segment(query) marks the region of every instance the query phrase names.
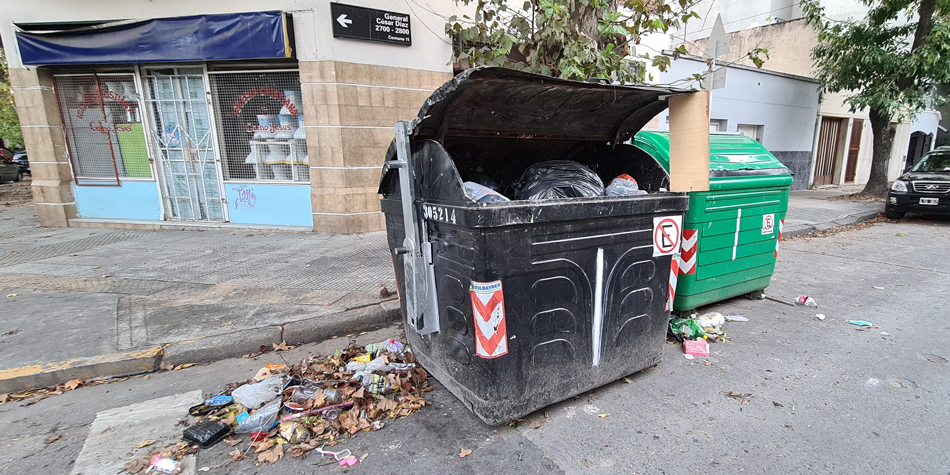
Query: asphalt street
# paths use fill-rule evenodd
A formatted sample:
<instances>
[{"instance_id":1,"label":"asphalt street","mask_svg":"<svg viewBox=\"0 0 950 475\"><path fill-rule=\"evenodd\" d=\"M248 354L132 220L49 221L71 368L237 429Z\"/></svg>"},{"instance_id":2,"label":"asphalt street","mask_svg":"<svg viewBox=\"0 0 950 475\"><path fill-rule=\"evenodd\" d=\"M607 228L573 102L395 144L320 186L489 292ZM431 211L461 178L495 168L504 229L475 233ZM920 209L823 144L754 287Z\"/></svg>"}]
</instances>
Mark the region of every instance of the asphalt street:
<instances>
[{"instance_id":1,"label":"asphalt street","mask_svg":"<svg viewBox=\"0 0 950 475\"><path fill-rule=\"evenodd\" d=\"M199 453L196 468L215 467L203 473L256 474L349 473L645 473L948 473L950 430L948 363L950 262L945 244L950 240L950 220L910 218L822 237L801 237L783 242L769 296L791 301L801 293L813 297L820 307L789 306L769 300L734 299L703 309L748 317L749 323L726 323L727 342L712 344L711 357L686 360L679 345L665 344L663 360L658 366L546 408L511 426L486 427L438 383L428 397L433 404L407 418L389 422L381 431L359 433L333 450L348 449L364 461L349 470L315 454L303 459L286 456L274 464L257 465L250 458L229 465L231 447L221 444ZM0 473L70 474L98 412L194 390L216 394L227 383L248 379L265 363L293 361L309 352L326 354L347 344L348 336L254 359L235 359L75 390L24 407L17 402L0 405ZM362 344L400 333L396 327L354 337ZM133 436L115 443L131 449L141 440ZM869 320L873 327L858 327L848 320ZM473 451L459 458L461 449Z\"/></svg>"}]
</instances>

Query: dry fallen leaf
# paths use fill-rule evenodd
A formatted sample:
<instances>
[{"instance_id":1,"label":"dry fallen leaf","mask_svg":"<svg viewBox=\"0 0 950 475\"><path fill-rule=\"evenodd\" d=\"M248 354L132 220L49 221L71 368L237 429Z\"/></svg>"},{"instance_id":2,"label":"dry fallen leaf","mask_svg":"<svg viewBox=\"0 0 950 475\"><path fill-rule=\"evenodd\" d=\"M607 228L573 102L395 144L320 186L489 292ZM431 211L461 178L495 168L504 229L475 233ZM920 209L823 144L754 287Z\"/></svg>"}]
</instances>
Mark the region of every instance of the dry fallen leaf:
<instances>
[{"instance_id":1,"label":"dry fallen leaf","mask_svg":"<svg viewBox=\"0 0 950 475\"><path fill-rule=\"evenodd\" d=\"M93 269L97 269L101 268L101 266L94 266Z\"/></svg>"},{"instance_id":2,"label":"dry fallen leaf","mask_svg":"<svg viewBox=\"0 0 950 475\"><path fill-rule=\"evenodd\" d=\"M275 445L275 441L272 439L264 439L256 445L255 453L259 453L265 451L269 449Z\"/></svg>"},{"instance_id":3,"label":"dry fallen leaf","mask_svg":"<svg viewBox=\"0 0 950 475\"><path fill-rule=\"evenodd\" d=\"M57 434L53 434L44 441L45 444L50 444L60 439L62 435Z\"/></svg>"},{"instance_id":4,"label":"dry fallen leaf","mask_svg":"<svg viewBox=\"0 0 950 475\"><path fill-rule=\"evenodd\" d=\"M196 363L187 363L189 364L184 364L176 366L173 370L177 371L178 370L191 367L196 365Z\"/></svg>"},{"instance_id":5,"label":"dry fallen leaf","mask_svg":"<svg viewBox=\"0 0 950 475\"><path fill-rule=\"evenodd\" d=\"M274 343L273 345L274 351L286 351L294 348L294 346L288 345L287 346L286 341L282 341L280 344Z\"/></svg>"},{"instance_id":6,"label":"dry fallen leaf","mask_svg":"<svg viewBox=\"0 0 950 475\"><path fill-rule=\"evenodd\" d=\"M228 453L232 458L232 462L236 462L242 460L244 457L244 453L239 449L237 449L232 451Z\"/></svg>"},{"instance_id":7,"label":"dry fallen leaf","mask_svg":"<svg viewBox=\"0 0 950 475\"><path fill-rule=\"evenodd\" d=\"M459 454L460 459L461 458L463 458L471 454L473 452L470 450L462 448Z\"/></svg>"},{"instance_id":8,"label":"dry fallen leaf","mask_svg":"<svg viewBox=\"0 0 950 475\"><path fill-rule=\"evenodd\" d=\"M162 371L168 371L173 369L173 365L169 364L171 363L162 362L158 368Z\"/></svg>"},{"instance_id":9,"label":"dry fallen leaf","mask_svg":"<svg viewBox=\"0 0 950 475\"><path fill-rule=\"evenodd\" d=\"M257 353L253 353L247 354L242 356L242 358L254 358L264 353L269 349L266 345L261 345L258 352Z\"/></svg>"},{"instance_id":10,"label":"dry fallen leaf","mask_svg":"<svg viewBox=\"0 0 950 475\"><path fill-rule=\"evenodd\" d=\"M0 404L2 404L6 403L9 399L9 394L5 394L0 394Z\"/></svg>"},{"instance_id":11,"label":"dry fallen leaf","mask_svg":"<svg viewBox=\"0 0 950 475\"><path fill-rule=\"evenodd\" d=\"M11 294L7 294L6 297L9 298L15 297L21 295L18 293L9 293Z\"/></svg>"},{"instance_id":12,"label":"dry fallen leaf","mask_svg":"<svg viewBox=\"0 0 950 475\"><path fill-rule=\"evenodd\" d=\"M229 439L224 439L224 442L229 446L234 446L240 444L242 441L242 439L233 439L235 440Z\"/></svg>"},{"instance_id":13,"label":"dry fallen leaf","mask_svg":"<svg viewBox=\"0 0 950 475\"><path fill-rule=\"evenodd\" d=\"M73 390L84 385L85 384L83 380L81 379L73 379L64 384L64 388L68 390Z\"/></svg>"},{"instance_id":14,"label":"dry fallen leaf","mask_svg":"<svg viewBox=\"0 0 950 475\"><path fill-rule=\"evenodd\" d=\"M106 274L101 276L103 277L101 278L109 278L113 276L110 274Z\"/></svg>"},{"instance_id":15,"label":"dry fallen leaf","mask_svg":"<svg viewBox=\"0 0 950 475\"><path fill-rule=\"evenodd\" d=\"M145 471L149 466L149 462L144 458L140 458L127 462L125 465L125 469L131 474L136 474Z\"/></svg>"},{"instance_id":16,"label":"dry fallen leaf","mask_svg":"<svg viewBox=\"0 0 950 475\"><path fill-rule=\"evenodd\" d=\"M153 444L156 443L156 439L148 439L141 442L133 447L135 449L139 449Z\"/></svg>"},{"instance_id":17,"label":"dry fallen leaf","mask_svg":"<svg viewBox=\"0 0 950 475\"><path fill-rule=\"evenodd\" d=\"M259 462L265 462L274 463L283 457L283 449L281 445L277 445L274 449L260 453L257 458Z\"/></svg>"}]
</instances>

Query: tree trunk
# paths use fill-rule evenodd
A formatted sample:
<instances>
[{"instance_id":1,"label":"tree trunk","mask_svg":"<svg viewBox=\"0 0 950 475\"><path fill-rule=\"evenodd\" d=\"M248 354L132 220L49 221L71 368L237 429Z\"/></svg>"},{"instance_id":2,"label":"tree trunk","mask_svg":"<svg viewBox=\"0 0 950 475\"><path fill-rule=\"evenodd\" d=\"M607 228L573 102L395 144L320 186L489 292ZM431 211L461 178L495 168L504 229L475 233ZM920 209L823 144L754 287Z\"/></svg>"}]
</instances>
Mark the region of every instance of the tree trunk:
<instances>
[{"instance_id":1,"label":"tree trunk","mask_svg":"<svg viewBox=\"0 0 950 475\"><path fill-rule=\"evenodd\" d=\"M888 192L887 179L890 158L896 130L891 124L889 116L872 108L870 112L870 120L873 137L872 160L869 179L862 193L877 197L885 198Z\"/></svg>"}]
</instances>

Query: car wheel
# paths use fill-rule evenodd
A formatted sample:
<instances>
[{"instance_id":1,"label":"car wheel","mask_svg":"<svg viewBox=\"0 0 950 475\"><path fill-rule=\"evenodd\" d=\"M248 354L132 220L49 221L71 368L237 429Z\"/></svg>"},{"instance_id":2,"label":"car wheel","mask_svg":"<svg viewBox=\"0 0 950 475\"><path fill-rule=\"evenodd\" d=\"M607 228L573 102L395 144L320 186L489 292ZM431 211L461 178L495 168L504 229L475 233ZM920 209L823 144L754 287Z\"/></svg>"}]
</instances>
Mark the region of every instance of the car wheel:
<instances>
[{"instance_id":1,"label":"car wheel","mask_svg":"<svg viewBox=\"0 0 950 475\"><path fill-rule=\"evenodd\" d=\"M22 172L20 172L18 171L16 176L14 180L14 182L20 182L22 179Z\"/></svg>"},{"instance_id":2,"label":"car wheel","mask_svg":"<svg viewBox=\"0 0 950 475\"><path fill-rule=\"evenodd\" d=\"M889 207L885 207L885 217L888 219L900 219L904 217L905 216L905 212L901 212L894 210Z\"/></svg>"}]
</instances>

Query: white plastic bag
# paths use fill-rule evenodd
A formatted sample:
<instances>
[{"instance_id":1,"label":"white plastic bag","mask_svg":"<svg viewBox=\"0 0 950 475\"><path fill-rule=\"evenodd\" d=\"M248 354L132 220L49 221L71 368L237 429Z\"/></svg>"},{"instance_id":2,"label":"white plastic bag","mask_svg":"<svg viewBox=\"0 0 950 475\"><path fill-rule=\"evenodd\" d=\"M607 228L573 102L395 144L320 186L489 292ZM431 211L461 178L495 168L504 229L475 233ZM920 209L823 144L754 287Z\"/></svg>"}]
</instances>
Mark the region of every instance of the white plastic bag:
<instances>
[{"instance_id":1,"label":"white plastic bag","mask_svg":"<svg viewBox=\"0 0 950 475\"><path fill-rule=\"evenodd\" d=\"M285 379L283 375L273 375L258 383L250 384L246 384L236 389L232 392L233 401L244 406L249 409L256 409L278 396L284 387Z\"/></svg>"}]
</instances>

